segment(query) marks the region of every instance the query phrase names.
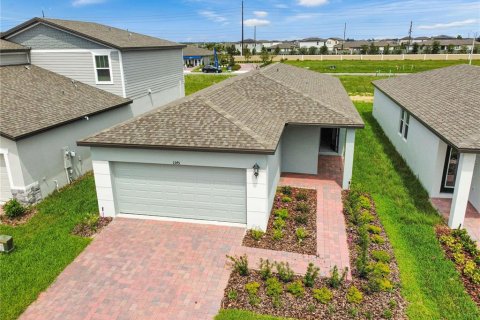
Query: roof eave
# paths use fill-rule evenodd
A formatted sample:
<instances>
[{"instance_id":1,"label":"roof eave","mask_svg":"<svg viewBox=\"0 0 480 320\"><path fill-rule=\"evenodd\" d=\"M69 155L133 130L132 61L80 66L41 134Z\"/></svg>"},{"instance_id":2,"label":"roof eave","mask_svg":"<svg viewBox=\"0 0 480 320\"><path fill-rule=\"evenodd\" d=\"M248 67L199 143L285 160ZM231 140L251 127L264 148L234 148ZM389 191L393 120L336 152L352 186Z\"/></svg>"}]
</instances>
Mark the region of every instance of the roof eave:
<instances>
[{"instance_id":1,"label":"roof eave","mask_svg":"<svg viewBox=\"0 0 480 320\"><path fill-rule=\"evenodd\" d=\"M135 51L154 50L159 50L182 49L186 47L186 45L169 45L167 46L156 46L136 47L122 47L118 48L119 50L124 51Z\"/></svg>"}]
</instances>

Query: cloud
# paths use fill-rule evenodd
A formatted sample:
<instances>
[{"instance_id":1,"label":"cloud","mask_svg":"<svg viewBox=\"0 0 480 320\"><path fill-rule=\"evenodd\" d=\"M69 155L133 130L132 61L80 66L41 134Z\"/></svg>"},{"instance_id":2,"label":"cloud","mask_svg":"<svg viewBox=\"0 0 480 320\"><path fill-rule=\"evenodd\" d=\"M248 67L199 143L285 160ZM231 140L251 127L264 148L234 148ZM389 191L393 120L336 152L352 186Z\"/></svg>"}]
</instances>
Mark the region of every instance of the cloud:
<instances>
[{"instance_id":1,"label":"cloud","mask_svg":"<svg viewBox=\"0 0 480 320\"><path fill-rule=\"evenodd\" d=\"M320 16L322 14L318 13L301 13L291 16L287 17L286 20L288 22L292 22L306 20L312 19Z\"/></svg>"},{"instance_id":2,"label":"cloud","mask_svg":"<svg viewBox=\"0 0 480 320\"><path fill-rule=\"evenodd\" d=\"M215 22L222 23L226 24L228 19L220 15L213 11L206 10L202 10L198 12L198 13L206 18L211 21Z\"/></svg>"},{"instance_id":3,"label":"cloud","mask_svg":"<svg viewBox=\"0 0 480 320\"><path fill-rule=\"evenodd\" d=\"M105 0L74 0L72 3L73 6L76 7L84 6L88 5L99 4L105 2Z\"/></svg>"},{"instance_id":4,"label":"cloud","mask_svg":"<svg viewBox=\"0 0 480 320\"><path fill-rule=\"evenodd\" d=\"M274 6L275 8L284 9L288 8L289 7L285 4L281 4L281 3L279 4L275 4Z\"/></svg>"},{"instance_id":5,"label":"cloud","mask_svg":"<svg viewBox=\"0 0 480 320\"><path fill-rule=\"evenodd\" d=\"M248 27L259 26L265 26L270 24L270 22L269 20L261 19L257 19L253 18L255 19L248 19L244 20L244 25Z\"/></svg>"},{"instance_id":6,"label":"cloud","mask_svg":"<svg viewBox=\"0 0 480 320\"><path fill-rule=\"evenodd\" d=\"M258 17L262 18L267 16L268 14L268 12L264 11L255 11L253 12L256 17Z\"/></svg>"},{"instance_id":7,"label":"cloud","mask_svg":"<svg viewBox=\"0 0 480 320\"><path fill-rule=\"evenodd\" d=\"M455 27L459 27L467 25L474 24L479 22L479 20L473 19L466 19L468 20L450 22L448 23L439 23L431 25L422 25L418 26L418 29L426 30L439 29L445 29Z\"/></svg>"},{"instance_id":8,"label":"cloud","mask_svg":"<svg viewBox=\"0 0 480 320\"><path fill-rule=\"evenodd\" d=\"M307 7L311 7L320 6L328 3L328 0L297 0L298 5Z\"/></svg>"}]
</instances>

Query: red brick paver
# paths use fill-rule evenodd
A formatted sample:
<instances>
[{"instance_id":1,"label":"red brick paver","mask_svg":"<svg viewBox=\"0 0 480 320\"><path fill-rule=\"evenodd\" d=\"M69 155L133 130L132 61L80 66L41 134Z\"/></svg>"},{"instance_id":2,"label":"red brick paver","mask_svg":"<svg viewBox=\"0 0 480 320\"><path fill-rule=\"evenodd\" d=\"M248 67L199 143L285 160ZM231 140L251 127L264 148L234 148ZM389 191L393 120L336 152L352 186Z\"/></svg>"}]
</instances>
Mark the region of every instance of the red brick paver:
<instances>
[{"instance_id":1,"label":"red brick paver","mask_svg":"<svg viewBox=\"0 0 480 320\"><path fill-rule=\"evenodd\" d=\"M73 263L68 266L51 287L44 292L22 315L21 319L156 319L211 319L218 312L230 271L226 264L225 255L231 252L232 247L240 245L245 232L243 228L172 222L116 218Z\"/></svg>"},{"instance_id":2,"label":"red brick paver","mask_svg":"<svg viewBox=\"0 0 480 320\"><path fill-rule=\"evenodd\" d=\"M472 239L476 241L480 250L480 214L473 206L469 201L467 207L463 227L467 230ZM447 221L449 217L452 199L444 198L431 198L432 203Z\"/></svg>"}]
</instances>

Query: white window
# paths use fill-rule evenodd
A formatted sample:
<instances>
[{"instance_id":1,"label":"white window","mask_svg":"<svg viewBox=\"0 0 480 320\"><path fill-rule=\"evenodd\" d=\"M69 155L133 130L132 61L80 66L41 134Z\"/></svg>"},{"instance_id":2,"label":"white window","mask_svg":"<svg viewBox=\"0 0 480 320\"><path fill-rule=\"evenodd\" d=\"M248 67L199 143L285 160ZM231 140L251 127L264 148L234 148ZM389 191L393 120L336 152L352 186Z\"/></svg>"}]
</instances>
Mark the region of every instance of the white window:
<instances>
[{"instance_id":1,"label":"white window","mask_svg":"<svg viewBox=\"0 0 480 320\"><path fill-rule=\"evenodd\" d=\"M97 83L112 83L111 70L110 66L109 55L95 55L94 58L95 58L95 62L96 76Z\"/></svg>"},{"instance_id":2,"label":"white window","mask_svg":"<svg viewBox=\"0 0 480 320\"><path fill-rule=\"evenodd\" d=\"M409 124L410 118L410 114L406 111L402 109L401 114L399 129L399 133L406 141L408 137Z\"/></svg>"}]
</instances>

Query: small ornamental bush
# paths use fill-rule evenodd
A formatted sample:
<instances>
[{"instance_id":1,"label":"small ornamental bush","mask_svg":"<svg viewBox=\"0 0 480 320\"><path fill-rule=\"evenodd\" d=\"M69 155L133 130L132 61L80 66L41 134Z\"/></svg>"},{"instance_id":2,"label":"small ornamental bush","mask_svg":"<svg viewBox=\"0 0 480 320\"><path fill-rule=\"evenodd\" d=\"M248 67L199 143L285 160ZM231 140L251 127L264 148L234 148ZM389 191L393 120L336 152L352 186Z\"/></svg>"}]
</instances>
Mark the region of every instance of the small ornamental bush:
<instances>
[{"instance_id":1,"label":"small ornamental bush","mask_svg":"<svg viewBox=\"0 0 480 320\"><path fill-rule=\"evenodd\" d=\"M262 279L265 280L271 277L272 275L272 273L273 263L269 263L271 262L267 259L266 260L260 259L259 270L260 268L260 274Z\"/></svg>"},{"instance_id":2,"label":"small ornamental bush","mask_svg":"<svg viewBox=\"0 0 480 320\"><path fill-rule=\"evenodd\" d=\"M248 294L251 295L257 295L260 284L257 282L250 282L245 285L245 288Z\"/></svg>"},{"instance_id":3,"label":"small ornamental bush","mask_svg":"<svg viewBox=\"0 0 480 320\"><path fill-rule=\"evenodd\" d=\"M477 247L476 242L472 240L466 229L462 229L458 229L452 230L452 235L460 239L461 242L464 249L468 252L473 256L477 256L480 255L480 251Z\"/></svg>"},{"instance_id":4,"label":"small ornamental bush","mask_svg":"<svg viewBox=\"0 0 480 320\"><path fill-rule=\"evenodd\" d=\"M389 266L385 263L381 262L373 262L368 265L368 270L370 275L374 277L385 277L389 275L391 271L390 270Z\"/></svg>"},{"instance_id":5,"label":"small ornamental bush","mask_svg":"<svg viewBox=\"0 0 480 320\"><path fill-rule=\"evenodd\" d=\"M385 239L382 236L374 234L370 238L373 243L379 244L383 244L385 243Z\"/></svg>"},{"instance_id":6,"label":"small ornamental bush","mask_svg":"<svg viewBox=\"0 0 480 320\"><path fill-rule=\"evenodd\" d=\"M391 261L391 257L389 253L385 251L381 250L373 250L371 253L371 257L375 260L381 262L388 263Z\"/></svg>"},{"instance_id":7,"label":"small ornamental bush","mask_svg":"<svg viewBox=\"0 0 480 320\"><path fill-rule=\"evenodd\" d=\"M315 267L313 263L309 263L307 270L305 274L304 279L305 286L309 287L313 287L317 278L318 278L319 270L321 270L317 267Z\"/></svg>"},{"instance_id":8,"label":"small ornamental bush","mask_svg":"<svg viewBox=\"0 0 480 320\"><path fill-rule=\"evenodd\" d=\"M233 256L228 256L227 254L227 258L232 261L234 271L239 273L238 274L242 276L247 276L249 273L247 256L245 255L239 257Z\"/></svg>"},{"instance_id":9,"label":"small ornamental bush","mask_svg":"<svg viewBox=\"0 0 480 320\"><path fill-rule=\"evenodd\" d=\"M369 279L368 285L368 289L372 292L389 291L393 289L393 284L388 279L381 277L371 277L373 278Z\"/></svg>"},{"instance_id":10,"label":"small ornamental bush","mask_svg":"<svg viewBox=\"0 0 480 320\"><path fill-rule=\"evenodd\" d=\"M309 207L307 203L305 202L300 202L298 203L297 203L296 207L296 211L298 211L304 213L308 213L309 211Z\"/></svg>"},{"instance_id":11,"label":"small ornamental bush","mask_svg":"<svg viewBox=\"0 0 480 320\"><path fill-rule=\"evenodd\" d=\"M273 305L276 307L280 306L281 302L280 297L283 292L283 287L281 283L279 282L277 278L274 277L270 278L266 281L266 294L272 298Z\"/></svg>"},{"instance_id":12,"label":"small ornamental bush","mask_svg":"<svg viewBox=\"0 0 480 320\"><path fill-rule=\"evenodd\" d=\"M236 290L232 289L228 292L227 296L229 300L236 300L238 296L238 292Z\"/></svg>"},{"instance_id":13,"label":"small ornamental bush","mask_svg":"<svg viewBox=\"0 0 480 320\"><path fill-rule=\"evenodd\" d=\"M285 282L289 282L293 280L294 274L293 270L291 269L288 262L282 262L278 263L278 262L274 265L276 265L276 269L279 277L281 281Z\"/></svg>"},{"instance_id":14,"label":"small ornamental bush","mask_svg":"<svg viewBox=\"0 0 480 320\"><path fill-rule=\"evenodd\" d=\"M392 319L393 315L392 311L390 309L386 309L383 313L383 318L386 319Z\"/></svg>"},{"instance_id":15,"label":"small ornamental bush","mask_svg":"<svg viewBox=\"0 0 480 320\"><path fill-rule=\"evenodd\" d=\"M281 201L285 203L289 203L292 202L292 198L291 198L288 196L283 196L281 199Z\"/></svg>"},{"instance_id":16,"label":"small ornamental bush","mask_svg":"<svg viewBox=\"0 0 480 320\"><path fill-rule=\"evenodd\" d=\"M283 230L279 229L274 229L273 234L272 236L273 240L277 241L281 240L284 236Z\"/></svg>"},{"instance_id":17,"label":"small ornamental bush","mask_svg":"<svg viewBox=\"0 0 480 320\"><path fill-rule=\"evenodd\" d=\"M368 233L369 232L373 234L380 234L382 230L380 227L373 225L370 224L368 225L367 226Z\"/></svg>"},{"instance_id":18,"label":"small ornamental bush","mask_svg":"<svg viewBox=\"0 0 480 320\"><path fill-rule=\"evenodd\" d=\"M292 283L287 286L287 291L291 293L293 295L298 298L303 296L305 291L303 284L300 280L298 280Z\"/></svg>"},{"instance_id":19,"label":"small ornamental bush","mask_svg":"<svg viewBox=\"0 0 480 320\"><path fill-rule=\"evenodd\" d=\"M26 211L25 207L16 199L14 198L5 203L3 206L3 210L5 214L8 218L15 218L23 215Z\"/></svg>"},{"instance_id":20,"label":"small ornamental bush","mask_svg":"<svg viewBox=\"0 0 480 320\"><path fill-rule=\"evenodd\" d=\"M297 224L306 225L308 222L308 215L302 213L295 216L294 219Z\"/></svg>"},{"instance_id":21,"label":"small ornamental bush","mask_svg":"<svg viewBox=\"0 0 480 320\"><path fill-rule=\"evenodd\" d=\"M359 206L363 209L368 210L372 209L371 208L371 204L370 200L367 196L361 195L363 196L359 196L358 201Z\"/></svg>"},{"instance_id":22,"label":"small ornamental bush","mask_svg":"<svg viewBox=\"0 0 480 320\"><path fill-rule=\"evenodd\" d=\"M273 223L274 228L277 229L282 229L284 228L286 224L285 220L281 219L283 218L278 217L276 218L275 219Z\"/></svg>"},{"instance_id":23,"label":"small ornamental bush","mask_svg":"<svg viewBox=\"0 0 480 320\"><path fill-rule=\"evenodd\" d=\"M340 275L338 269L339 268L335 265L332 270L330 278L327 279L327 282L330 287L336 289L340 287L344 281L346 277L347 271L348 273L348 268L345 268L341 276Z\"/></svg>"},{"instance_id":24,"label":"small ornamental bush","mask_svg":"<svg viewBox=\"0 0 480 320\"><path fill-rule=\"evenodd\" d=\"M322 287L322 288L313 290L313 297L318 301L323 304L325 304L331 301L333 297L333 293L326 287Z\"/></svg>"},{"instance_id":25,"label":"small ornamental bush","mask_svg":"<svg viewBox=\"0 0 480 320\"><path fill-rule=\"evenodd\" d=\"M259 229L251 229L250 232L251 235L254 240L259 241L261 239L265 232Z\"/></svg>"},{"instance_id":26,"label":"small ornamental bush","mask_svg":"<svg viewBox=\"0 0 480 320\"><path fill-rule=\"evenodd\" d=\"M308 194L304 191L300 191L300 193L299 191L295 197L298 201L306 201L308 197Z\"/></svg>"},{"instance_id":27,"label":"small ornamental bush","mask_svg":"<svg viewBox=\"0 0 480 320\"><path fill-rule=\"evenodd\" d=\"M358 276L362 278L366 278L368 274L368 251L366 250L362 250L359 252L359 256L357 257L356 264Z\"/></svg>"},{"instance_id":28,"label":"small ornamental bush","mask_svg":"<svg viewBox=\"0 0 480 320\"><path fill-rule=\"evenodd\" d=\"M480 284L480 270L477 266L477 265L474 261L468 260L465 264L465 266L463 270L464 274L468 277L476 284Z\"/></svg>"},{"instance_id":29,"label":"small ornamental bush","mask_svg":"<svg viewBox=\"0 0 480 320\"><path fill-rule=\"evenodd\" d=\"M289 214L287 209L283 208L285 209L280 209L274 210L274 216L281 219L285 220L289 218Z\"/></svg>"},{"instance_id":30,"label":"small ornamental bush","mask_svg":"<svg viewBox=\"0 0 480 320\"><path fill-rule=\"evenodd\" d=\"M281 193L283 193L285 195L291 195L292 191L292 187L290 186L282 186L280 189Z\"/></svg>"},{"instance_id":31,"label":"small ornamental bush","mask_svg":"<svg viewBox=\"0 0 480 320\"><path fill-rule=\"evenodd\" d=\"M464 253L459 252L455 252L454 254L453 252L453 258L456 264L463 266L466 262L466 257Z\"/></svg>"},{"instance_id":32,"label":"small ornamental bush","mask_svg":"<svg viewBox=\"0 0 480 320\"><path fill-rule=\"evenodd\" d=\"M306 237L307 239L308 235L308 234L305 228L301 227L296 229L296 236L300 244Z\"/></svg>"},{"instance_id":33,"label":"small ornamental bush","mask_svg":"<svg viewBox=\"0 0 480 320\"><path fill-rule=\"evenodd\" d=\"M363 212L360 216L360 220L362 224L365 224L373 222L375 219L375 218L371 213L367 212Z\"/></svg>"},{"instance_id":34,"label":"small ornamental bush","mask_svg":"<svg viewBox=\"0 0 480 320\"><path fill-rule=\"evenodd\" d=\"M346 298L349 303L357 304L361 303L363 299L363 295L355 286L351 286L348 290L347 293Z\"/></svg>"}]
</instances>

